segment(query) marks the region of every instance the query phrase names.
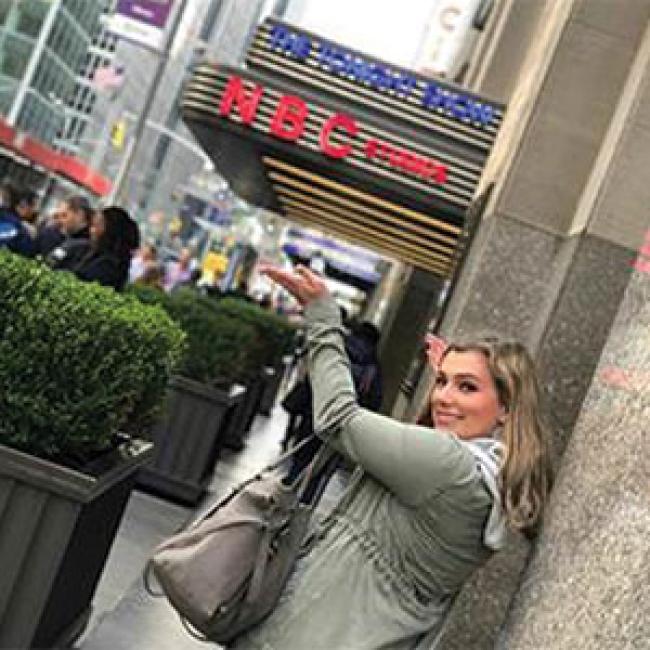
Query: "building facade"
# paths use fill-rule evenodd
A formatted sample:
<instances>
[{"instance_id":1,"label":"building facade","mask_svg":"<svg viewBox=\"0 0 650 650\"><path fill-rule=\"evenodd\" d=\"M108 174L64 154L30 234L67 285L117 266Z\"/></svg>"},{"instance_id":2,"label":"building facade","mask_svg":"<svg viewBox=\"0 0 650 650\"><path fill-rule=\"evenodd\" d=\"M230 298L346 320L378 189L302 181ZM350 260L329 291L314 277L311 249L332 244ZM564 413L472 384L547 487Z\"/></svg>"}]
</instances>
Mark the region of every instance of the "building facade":
<instances>
[{"instance_id":1,"label":"building facade","mask_svg":"<svg viewBox=\"0 0 650 650\"><path fill-rule=\"evenodd\" d=\"M0 82L9 89L1 94L0 109L12 126L29 133L46 144L54 144L58 134L63 131L66 120L65 103L73 93L78 74L97 28L102 4L65 0L48 2L30 0L4 3L0 12Z\"/></svg>"},{"instance_id":2,"label":"building facade","mask_svg":"<svg viewBox=\"0 0 650 650\"><path fill-rule=\"evenodd\" d=\"M56 143L61 150L76 155L87 149L84 145L92 142L87 136L92 119L92 115L102 87L97 81L96 74L98 70L106 70L113 73L117 73L114 63L118 37L108 29L107 18L114 10L118 0L104 0L102 13L97 30L85 54L77 75L74 89L67 100L67 119L63 130ZM117 93L117 89L109 85L107 89Z\"/></svg>"},{"instance_id":3,"label":"building facade","mask_svg":"<svg viewBox=\"0 0 650 650\"><path fill-rule=\"evenodd\" d=\"M218 55L234 62L241 61L247 40L263 11L268 10L269 3L263 0L241 3L231 0L211 0L207 2L189 0L177 36L156 91L144 134L135 147L135 161L122 198L133 213L143 218L153 212L161 212L169 216L177 214L179 209L178 198L191 175L202 172L206 164L206 156L202 155L193 137L181 120L179 107L182 88L192 66L202 57ZM138 115L142 111L145 94L159 62L158 55L136 44L119 39L111 62L124 70L124 83L118 92L99 93L80 150L103 174L115 179L126 154L126 149ZM125 129L125 140L117 148L111 141L111 129L121 122Z\"/></svg>"},{"instance_id":4,"label":"building facade","mask_svg":"<svg viewBox=\"0 0 650 650\"><path fill-rule=\"evenodd\" d=\"M3 129L2 139L3 155L0 159L0 175L47 192L57 181L73 190L101 193L107 190L108 182L96 175L76 158L59 154L58 145L71 125L71 102L82 65L98 27L104 3L75 0L8 0L0 5L0 113Z\"/></svg>"},{"instance_id":5,"label":"building facade","mask_svg":"<svg viewBox=\"0 0 650 650\"><path fill-rule=\"evenodd\" d=\"M622 3L592 0L518 2L498 1L475 50L465 77L470 88L508 103L508 110L481 184L492 189L469 253L439 330L449 338L487 330L525 341L535 356L547 397L560 474L540 540L531 556L531 544L515 537L507 551L496 557L468 585L457 601L442 647L524 649L642 647L647 642L650 601L638 557L646 557L650 520L647 480L641 478L650 443L648 437L622 442L632 430L648 430L648 385L637 381L638 390L624 391L606 385L598 370L618 354L623 369L643 377L650 340L647 310L649 277L633 264L649 226L650 189L645 178L648 151L650 2L638 0ZM433 381L425 376L411 405L412 416L423 403ZM624 554L617 549L623 538L629 547Z\"/></svg>"}]
</instances>

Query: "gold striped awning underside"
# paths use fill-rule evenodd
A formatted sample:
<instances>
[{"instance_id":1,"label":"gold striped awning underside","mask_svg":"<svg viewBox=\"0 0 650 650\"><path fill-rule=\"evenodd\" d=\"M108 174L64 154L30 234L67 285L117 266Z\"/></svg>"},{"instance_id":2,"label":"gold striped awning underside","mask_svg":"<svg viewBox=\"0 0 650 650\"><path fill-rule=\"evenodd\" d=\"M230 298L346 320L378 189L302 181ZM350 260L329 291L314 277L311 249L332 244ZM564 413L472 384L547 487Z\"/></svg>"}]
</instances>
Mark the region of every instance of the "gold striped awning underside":
<instances>
[{"instance_id":1,"label":"gold striped awning underside","mask_svg":"<svg viewBox=\"0 0 650 650\"><path fill-rule=\"evenodd\" d=\"M380 253L448 278L453 270L462 229L432 216L384 199L270 156L264 156L263 160L269 177L285 216L290 220L319 229L328 231L347 240L364 245Z\"/></svg>"},{"instance_id":2,"label":"gold striped awning underside","mask_svg":"<svg viewBox=\"0 0 650 650\"><path fill-rule=\"evenodd\" d=\"M233 107L225 117L220 114L220 101L231 75L239 76L248 94L257 82L244 71L202 63L195 69L193 77L186 86L182 104L187 118L208 128L204 137L208 138L210 128L236 138L247 138L257 143L259 156L280 212L291 221L321 230L443 277L450 277L454 271L464 239L462 215L470 205L480 176L482 165L435 143L410 138L402 131L390 131L360 115L355 117L359 132L354 139L346 139L352 146L350 153L338 165L337 173L329 173L330 164L315 164L313 154L321 155L319 131L332 112L315 102L309 102L309 118L301 135L292 145L295 152L290 158L285 155L286 146L279 148L282 143L269 136L269 125L282 94L280 89L264 82L264 92L251 123L244 124L238 109ZM447 179L443 185L397 170L385 161L369 160L364 151L364 144L373 138L439 161L447 166ZM354 173L347 180L344 165L372 179L363 185ZM380 195L373 193L372 183L383 185ZM386 183L393 183L398 188L393 192L385 192ZM309 154L302 165L300 157Z\"/></svg>"}]
</instances>

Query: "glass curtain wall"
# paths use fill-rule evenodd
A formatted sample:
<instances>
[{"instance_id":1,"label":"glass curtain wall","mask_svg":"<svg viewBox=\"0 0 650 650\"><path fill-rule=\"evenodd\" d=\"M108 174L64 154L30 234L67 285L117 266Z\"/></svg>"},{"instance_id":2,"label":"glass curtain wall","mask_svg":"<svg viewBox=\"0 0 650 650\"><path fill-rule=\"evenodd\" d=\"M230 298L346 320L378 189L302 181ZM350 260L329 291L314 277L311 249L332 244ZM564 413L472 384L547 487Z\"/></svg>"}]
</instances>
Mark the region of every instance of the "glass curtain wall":
<instances>
[{"instance_id":1,"label":"glass curtain wall","mask_svg":"<svg viewBox=\"0 0 650 650\"><path fill-rule=\"evenodd\" d=\"M6 0L0 4L0 113L6 115L10 110L19 84L26 74L32 55L38 51L37 44L43 35L46 39L15 125L47 144L52 144L60 131L64 129L67 118L65 102L74 89L76 77L82 65L101 12L101 3L84 0L62 0L59 4L49 0ZM58 4L58 9L47 35L42 34L48 14Z\"/></svg>"}]
</instances>

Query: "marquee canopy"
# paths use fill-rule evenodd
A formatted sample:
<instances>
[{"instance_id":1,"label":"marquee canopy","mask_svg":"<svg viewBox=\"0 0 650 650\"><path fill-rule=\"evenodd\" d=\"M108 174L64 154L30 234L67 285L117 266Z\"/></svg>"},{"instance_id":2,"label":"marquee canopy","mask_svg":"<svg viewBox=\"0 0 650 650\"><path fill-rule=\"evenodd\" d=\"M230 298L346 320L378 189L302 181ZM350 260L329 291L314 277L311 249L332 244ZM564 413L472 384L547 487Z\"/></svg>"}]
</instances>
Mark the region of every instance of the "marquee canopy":
<instances>
[{"instance_id":1,"label":"marquee canopy","mask_svg":"<svg viewBox=\"0 0 650 650\"><path fill-rule=\"evenodd\" d=\"M250 203L276 211L295 222L324 230L442 276L451 276L463 241L467 215L485 163L503 117L504 107L459 88L388 64L276 20L268 20L260 26L248 52L246 69L205 62L197 66L183 96L184 120L236 192Z\"/></svg>"}]
</instances>

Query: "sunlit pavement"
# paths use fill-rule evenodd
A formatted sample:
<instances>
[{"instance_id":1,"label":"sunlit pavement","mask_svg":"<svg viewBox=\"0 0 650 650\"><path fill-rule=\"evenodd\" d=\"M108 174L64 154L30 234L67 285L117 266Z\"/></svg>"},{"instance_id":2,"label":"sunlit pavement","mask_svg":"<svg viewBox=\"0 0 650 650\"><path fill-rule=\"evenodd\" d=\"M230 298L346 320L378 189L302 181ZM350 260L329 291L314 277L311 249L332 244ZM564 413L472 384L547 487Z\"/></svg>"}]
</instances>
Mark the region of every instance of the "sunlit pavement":
<instances>
[{"instance_id":1,"label":"sunlit pavement","mask_svg":"<svg viewBox=\"0 0 650 650\"><path fill-rule=\"evenodd\" d=\"M142 572L151 551L157 544L176 531L192 515L192 510L135 490L130 500L95 596L92 616L86 634L78 642L76 647L86 650L128 650L206 648L206 644L192 639L182 627L176 614L164 599L154 599L143 589ZM275 459L280 452L280 444L287 421L286 415L280 407L275 407L271 417L257 417L247 438L245 450L236 453L224 450L210 485L208 499L223 494L233 485L246 478Z\"/></svg>"},{"instance_id":2,"label":"sunlit pavement","mask_svg":"<svg viewBox=\"0 0 650 650\"><path fill-rule=\"evenodd\" d=\"M157 544L176 531L192 514L192 510L135 490L130 500L95 596L93 613L86 633L75 646L84 650L179 650L213 647L192 638L183 628L177 615L164 599L153 598L143 589L142 572L151 551ZM277 458L288 417L280 407L276 407L270 417L258 416L246 440L246 448L240 452L225 451L219 461L209 489L208 499L213 499ZM319 510L325 511L331 507L342 488L342 481L335 475L323 497ZM204 509L203 503L197 510Z\"/></svg>"}]
</instances>

